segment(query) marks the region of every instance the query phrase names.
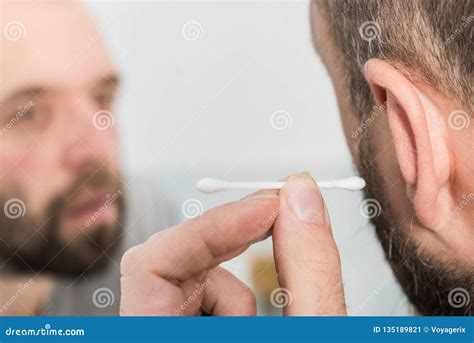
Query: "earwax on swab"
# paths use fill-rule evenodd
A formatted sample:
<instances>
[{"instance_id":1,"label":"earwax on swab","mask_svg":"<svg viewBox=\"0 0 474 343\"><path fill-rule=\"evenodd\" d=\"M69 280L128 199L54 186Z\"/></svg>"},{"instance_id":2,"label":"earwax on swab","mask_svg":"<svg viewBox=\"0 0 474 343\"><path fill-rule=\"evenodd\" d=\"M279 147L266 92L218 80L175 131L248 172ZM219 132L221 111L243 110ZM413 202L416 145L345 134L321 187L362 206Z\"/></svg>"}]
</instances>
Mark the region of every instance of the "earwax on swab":
<instances>
[{"instance_id":1,"label":"earwax on swab","mask_svg":"<svg viewBox=\"0 0 474 343\"><path fill-rule=\"evenodd\" d=\"M199 180L196 184L196 189L203 193L213 193L228 190L261 189L281 189L286 182L233 182L211 178L207 177ZM333 189L341 189L351 191L357 191L363 189L366 184L363 178L355 176L331 181L321 181L316 183L320 188Z\"/></svg>"}]
</instances>

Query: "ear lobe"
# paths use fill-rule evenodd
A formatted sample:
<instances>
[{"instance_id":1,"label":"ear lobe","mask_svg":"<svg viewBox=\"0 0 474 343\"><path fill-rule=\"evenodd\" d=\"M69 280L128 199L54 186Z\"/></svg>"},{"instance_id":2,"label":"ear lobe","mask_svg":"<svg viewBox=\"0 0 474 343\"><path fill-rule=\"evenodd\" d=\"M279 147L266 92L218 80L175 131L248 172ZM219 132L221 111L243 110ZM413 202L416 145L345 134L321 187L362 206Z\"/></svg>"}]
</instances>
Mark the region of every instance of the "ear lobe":
<instances>
[{"instance_id":1,"label":"ear lobe","mask_svg":"<svg viewBox=\"0 0 474 343\"><path fill-rule=\"evenodd\" d=\"M426 109L426 99L422 99L423 95L403 74L389 64L379 59L370 59L365 66L365 74L369 83L377 105L383 105L386 101L386 110L390 129L393 137L396 154L402 175L407 185L407 194L413 204L417 217L424 226L434 229L439 221L440 212L439 195L440 189L449 177L449 159L446 146L443 147L444 137L438 137L443 130L433 126L441 125L440 121L429 118L434 114L426 112L433 109ZM438 151L433 150L433 141L436 147ZM440 152L442 156L437 156Z\"/></svg>"}]
</instances>

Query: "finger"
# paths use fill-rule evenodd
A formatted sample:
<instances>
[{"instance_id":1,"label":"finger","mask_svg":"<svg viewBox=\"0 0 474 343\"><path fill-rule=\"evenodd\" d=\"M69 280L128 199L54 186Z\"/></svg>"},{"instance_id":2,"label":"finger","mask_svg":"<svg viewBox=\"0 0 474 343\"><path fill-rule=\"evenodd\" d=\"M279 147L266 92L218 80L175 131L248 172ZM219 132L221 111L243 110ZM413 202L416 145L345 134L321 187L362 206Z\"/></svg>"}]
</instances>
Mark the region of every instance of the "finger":
<instances>
[{"instance_id":1,"label":"finger","mask_svg":"<svg viewBox=\"0 0 474 343\"><path fill-rule=\"evenodd\" d=\"M264 195L226 204L207 211L201 216L174 227L155 234L145 243L126 252L122 259L121 268L122 275L128 275L140 272L146 271L173 281L176 284L237 255L247 249L249 245L264 238L273 224L275 217L274 213L279 205L279 196Z\"/></svg>"},{"instance_id":2,"label":"finger","mask_svg":"<svg viewBox=\"0 0 474 343\"><path fill-rule=\"evenodd\" d=\"M207 276L207 272L203 273L176 285L161 277L157 276L150 272L137 273L133 275L125 275L121 277L121 290L120 315L125 316L185 316L198 315L200 310L204 295L205 285L206 284L204 280Z\"/></svg>"},{"instance_id":3,"label":"finger","mask_svg":"<svg viewBox=\"0 0 474 343\"><path fill-rule=\"evenodd\" d=\"M186 299L181 288L166 280L151 273L146 271L141 273L137 273L133 275L122 275L121 280L121 289L120 312L120 316L163 316L186 315L182 307Z\"/></svg>"},{"instance_id":4,"label":"finger","mask_svg":"<svg viewBox=\"0 0 474 343\"><path fill-rule=\"evenodd\" d=\"M280 191L280 211L273 229L273 236L274 252L279 281L280 285L289 291L291 301L284 311L286 315L346 315L339 254L333 237L329 217L321 194L314 180L305 172L291 177Z\"/></svg>"},{"instance_id":5,"label":"finger","mask_svg":"<svg viewBox=\"0 0 474 343\"><path fill-rule=\"evenodd\" d=\"M256 316L256 298L252 291L241 281L230 272L221 267L217 267L208 272L207 286L205 290L205 295L203 301L203 309L208 313L217 316Z\"/></svg>"},{"instance_id":6,"label":"finger","mask_svg":"<svg viewBox=\"0 0 474 343\"><path fill-rule=\"evenodd\" d=\"M279 191L279 189L262 189L250 194L243 198L244 199L256 196L263 195L278 195ZM282 181L286 181L292 176L288 176L284 178L279 180L279 181L284 182Z\"/></svg>"}]
</instances>

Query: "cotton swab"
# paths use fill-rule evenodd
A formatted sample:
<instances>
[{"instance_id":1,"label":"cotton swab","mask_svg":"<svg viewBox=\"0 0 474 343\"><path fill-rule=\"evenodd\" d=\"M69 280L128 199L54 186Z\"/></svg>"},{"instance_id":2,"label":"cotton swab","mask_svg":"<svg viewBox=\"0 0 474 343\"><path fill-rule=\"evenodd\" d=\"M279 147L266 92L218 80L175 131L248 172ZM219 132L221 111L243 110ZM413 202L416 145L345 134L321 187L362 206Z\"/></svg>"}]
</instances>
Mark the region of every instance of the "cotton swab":
<instances>
[{"instance_id":1,"label":"cotton swab","mask_svg":"<svg viewBox=\"0 0 474 343\"><path fill-rule=\"evenodd\" d=\"M196 189L203 193L213 193L221 191L230 190L253 189L281 189L286 182L233 182L211 178L207 177L199 180L196 184ZM335 189L342 189L350 191L357 191L363 189L366 184L363 178L355 176L331 181L321 181L317 183L320 188Z\"/></svg>"}]
</instances>

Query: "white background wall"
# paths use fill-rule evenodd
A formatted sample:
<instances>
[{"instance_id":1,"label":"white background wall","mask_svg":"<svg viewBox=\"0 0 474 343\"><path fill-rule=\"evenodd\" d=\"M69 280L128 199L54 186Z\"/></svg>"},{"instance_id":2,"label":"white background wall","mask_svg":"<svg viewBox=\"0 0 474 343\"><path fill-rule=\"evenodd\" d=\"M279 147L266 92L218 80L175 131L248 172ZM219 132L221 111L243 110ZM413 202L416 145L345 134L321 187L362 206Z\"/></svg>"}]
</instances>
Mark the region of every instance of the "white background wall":
<instances>
[{"instance_id":1,"label":"white background wall","mask_svg":"<svg viewBox=\"0 0 474 343\"><path fill-rule=\"evenodd\" d=\"M98 21L124 79L124 83L116 114L121 125L124 163L128 173L152 175L164 186L178 210L186 199L195 198L202 202L204 209L241 197L241 192L202 196L194 190L194 182L205 175L234 180L276 180L298 171L308 170L319 180L343 177L354 173L338 116L338 111L330 81L311 44L308 14L308 1L168 1L88 2L88 6ZM407 304L382 257L381 250L371 228L359 212L360 194L326 190L324 194L331 216L333 227L342 257L346 294L350 313L366 315L398 315L407 313ZM271 253L271 241L265 241L226 265L244 280L249 281L248 262L255 254ZM291 117L291 126L283 130L275 130L271 124L272 113L279 110L287 111ZM183 25L193 20L203 27L197 40L187 40L183 35Z\"/></svg>"}]
</instances>

